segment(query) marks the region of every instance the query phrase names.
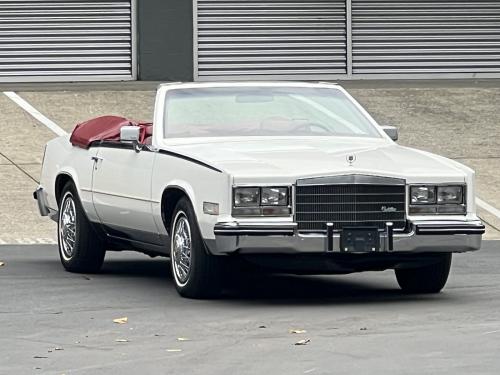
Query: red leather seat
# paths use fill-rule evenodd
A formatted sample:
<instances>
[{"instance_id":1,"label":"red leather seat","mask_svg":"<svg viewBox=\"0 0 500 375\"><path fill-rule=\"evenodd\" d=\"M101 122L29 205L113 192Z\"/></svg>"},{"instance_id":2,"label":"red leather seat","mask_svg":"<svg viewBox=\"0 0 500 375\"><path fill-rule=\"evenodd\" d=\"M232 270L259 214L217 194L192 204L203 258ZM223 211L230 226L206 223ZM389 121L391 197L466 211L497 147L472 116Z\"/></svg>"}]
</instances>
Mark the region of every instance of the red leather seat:
<instances>
[{"instance_id":1,"label":"red leather seat","mask_svg":"<svg viewBox=\"0 0 500 375\"><path fill-rule=\"evenodd\" d=\"M145 137L143 143L147 145L151 145L152 144L152 140L153 128L152 124L146 124L145 128L144 137Z\"/></svg>"}]
</instances>

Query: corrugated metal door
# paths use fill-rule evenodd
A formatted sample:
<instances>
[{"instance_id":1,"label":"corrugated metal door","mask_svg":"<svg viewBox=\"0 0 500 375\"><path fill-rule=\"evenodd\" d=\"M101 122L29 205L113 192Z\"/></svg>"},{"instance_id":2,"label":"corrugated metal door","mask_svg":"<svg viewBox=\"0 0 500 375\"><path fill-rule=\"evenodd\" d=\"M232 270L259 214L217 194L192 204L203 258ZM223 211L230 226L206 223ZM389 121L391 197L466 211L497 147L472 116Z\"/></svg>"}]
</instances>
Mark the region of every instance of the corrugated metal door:
<instances>
[{"instance_id":1,"label":"corrugated metal door","mask_svg":"<svg viewBox=\"0 0 500 375\"><path fill-rule=\"evenodd\" d=\"M500 1L496 0L467 1L463 0L352 0L352 44L353 74L432 74L454 74L466 76L478 76L482 74L500 73Z\"/></svg>"},{"instance_id":2,"label":"corrugated metal door","mask_svg":"<svg viewBox=\"0 0 500 375\"><path fill-rule=\"evenodd\" d=\"M268 1L254 0L195 0L195 79L204 80L215 79L262 78L288 78L303 79L324 77L346 74L346 0L276 0Z\"/></svg>"},{"instance_id":3,"label":"corrugated metal door","mask_svg":"<svg viewBox=\"0 0 500 375\"><path fill-rule=\"evenodd\" d=\"M118 80L133 79L135 74L133 62L133 0L124 1L112 0L105 1L45 0L1 0L0 5L0 81L42 81L65 80Z\"/></svg>"}]
</instances>

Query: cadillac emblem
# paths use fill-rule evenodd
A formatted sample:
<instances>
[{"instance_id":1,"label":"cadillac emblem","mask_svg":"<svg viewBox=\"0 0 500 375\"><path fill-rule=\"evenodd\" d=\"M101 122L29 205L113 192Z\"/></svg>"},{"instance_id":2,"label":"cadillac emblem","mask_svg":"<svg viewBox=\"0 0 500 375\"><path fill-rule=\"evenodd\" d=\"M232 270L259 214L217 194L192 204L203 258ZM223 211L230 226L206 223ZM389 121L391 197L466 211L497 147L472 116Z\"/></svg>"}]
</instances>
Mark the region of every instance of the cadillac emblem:
<instances>
[{"instance_id":1,"label":"cadillac emblem","mask_svg":"<svg viewBox=\"0 0 500 375\"><path fill-rule=\"evenodd\" d=\"M353 154L351 154L346 156L346 159L349 164L349 166L352 166L353 164L356 160L356 156Z\"/></svg>"}]
</instances>

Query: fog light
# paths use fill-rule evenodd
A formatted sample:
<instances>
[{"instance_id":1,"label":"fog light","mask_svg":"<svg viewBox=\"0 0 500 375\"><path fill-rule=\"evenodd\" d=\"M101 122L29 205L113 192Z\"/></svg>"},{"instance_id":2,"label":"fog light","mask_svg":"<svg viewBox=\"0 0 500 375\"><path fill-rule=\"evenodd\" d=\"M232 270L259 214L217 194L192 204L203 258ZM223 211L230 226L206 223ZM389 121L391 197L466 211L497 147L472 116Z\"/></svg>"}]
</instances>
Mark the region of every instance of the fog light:
<instances>
[{"instance_id":1,"label":"fog light","mask_svg":"<svg viewBox=\"0 0 500 375\"><path fill-rule=\"evenodd\" d=\"M435 206L427 206L423 205L421 206L411 206L409 209L409 213L418 215L419 214L436 214L437 212L437 207Z\"/></svg>"},{"instance_id":2,"label":"fog light","mask_svg":"<svg viewBox=\"0 0 500 375\"><path fill-rule=\"evenodd\" d=\"M438 213L443 214L465 214L466 212L466 207L463 205L442 205L438 206Z\"/></svg>"}]
</instances>

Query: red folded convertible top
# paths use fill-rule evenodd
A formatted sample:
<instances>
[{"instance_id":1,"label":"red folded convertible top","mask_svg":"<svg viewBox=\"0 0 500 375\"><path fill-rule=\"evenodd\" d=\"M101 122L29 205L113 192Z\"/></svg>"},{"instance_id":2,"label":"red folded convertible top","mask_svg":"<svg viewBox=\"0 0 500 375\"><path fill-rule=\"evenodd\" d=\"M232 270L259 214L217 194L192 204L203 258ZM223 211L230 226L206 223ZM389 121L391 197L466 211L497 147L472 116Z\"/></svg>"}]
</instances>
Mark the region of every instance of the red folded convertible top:
<instances>
[{"instance_id":1,"label":"red folded convertible top","mask_svg":"<svg viewBox=\"0 0 500 375\"><path fill-rule=\"evenodd\" d=\"M103 116L78 124L71 134L70 141L73 145L86 149L90 147L93 142L98 141L120 141L120 129L124 126L138 126L141 128L139 143L145 143L146 139L152 135L152 122L136 121L117 116Z\"/></svg>"}]
</instances>

